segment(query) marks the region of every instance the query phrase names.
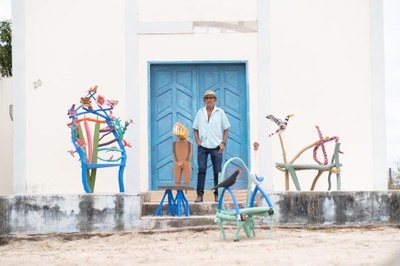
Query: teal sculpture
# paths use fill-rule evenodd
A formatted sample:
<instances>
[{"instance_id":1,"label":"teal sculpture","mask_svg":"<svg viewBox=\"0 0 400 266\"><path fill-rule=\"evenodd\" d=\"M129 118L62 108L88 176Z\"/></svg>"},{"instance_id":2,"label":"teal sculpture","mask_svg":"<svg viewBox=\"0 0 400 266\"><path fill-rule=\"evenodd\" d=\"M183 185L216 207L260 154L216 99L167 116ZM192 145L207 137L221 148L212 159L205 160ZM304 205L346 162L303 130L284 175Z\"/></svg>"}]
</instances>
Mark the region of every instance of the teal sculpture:
<instances>
[{"instance_id":1,"label":"teal sculpture","mask_svg":"<svg viewBox=\"0 0 400 266\"><path fill-rule=\"evenodd\" d=\"M267 217L267 216L271 217L271 226L270 230L272 230L273 217L274 211L273 206L268 196L260 186L259 186L264 178L251 175L245 163L239 157L233 157L226 162L219 177L220 181L218 185L212 189L219 187L220 191L218 205L215 217L215 223L219 226L223 240L226 240L226 235L223 226L223 222L236 222L236 231L234 241L239 241L240 230L243 229L247 237L255 236L254 219L256 216ZM237 178L243 178L243 176L251 177L248 179L246 199L244 207L240 209L236 198L231 187L235 184ZM225 209L224 200L224 195L226 191L228 191L233 201L233 209ZM261 193L267 204L267 206L257 207L255 205L255 201L257 193ZM223 177L226 176L228 169L233 167L230 164L239 168L234 173L224 180ZM255 186L254 190L252 190L253 182Z\"/></svg>"}]
</instances>

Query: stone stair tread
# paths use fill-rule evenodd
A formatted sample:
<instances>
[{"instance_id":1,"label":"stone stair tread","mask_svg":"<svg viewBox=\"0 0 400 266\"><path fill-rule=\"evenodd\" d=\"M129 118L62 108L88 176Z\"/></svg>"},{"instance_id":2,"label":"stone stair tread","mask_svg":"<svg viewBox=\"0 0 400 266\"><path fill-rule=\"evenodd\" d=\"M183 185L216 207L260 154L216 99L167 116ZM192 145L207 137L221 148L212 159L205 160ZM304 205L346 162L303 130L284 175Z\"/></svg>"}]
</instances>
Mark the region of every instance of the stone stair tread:
<instances>
[{"instance_id":1,"label":"stone stair tread","mask_svg":"<svg viewBox=\"0 0 400 266\"><path fill-rule=\"evenodd\" d=\"M189 203L190 210L190 214L193 215L203 216L208 215L214 215L216 212L216 208L217 210L218 203L214 202L202 202L200 203ZM149 216L153 215L159 207L159 203L151 202L144 202L142 205L142 217L145 216ZM164 202L162 210L164 216L166 214L168 207L168 203ZM225 203L224 206L227 209L232 209L234 208L233 203ZM244 204L244 202L239 202L238 204L240 208L243 208ZM183 214L183 209L182 212Z\"/></svg>"},{"instance_id":2,"label":"stone stair tread","mask_svg":"<svg viewBox=\"0 0 400 266\"><path fill-rule=\"evenodd\" d=\"M191 227L195 227L210 226L215 225L214 219L216 215L197 215L183 216L185 215L179 216L164 215L162 216L142 216L140 219L141 229L161 229L176 228Z\"/></svg>"},{"instance_id":3,"label":"stone stair tread","mask_svg":"<svg viewBox=\"0 0 400 266\"><path fill-rule=\"evenodd\" d=\"M216 214L204 215L196 215L184 216L186 215L178 216L164 215L163 216L155 215L157 216L153 216L147 215L149 216L144 216L140 217L140 219L145 220L150 220L152 219L159 220L178 219L178 220L189 219L207 218L211 218L214 219L215 215Z\"/></svg>"},{"instance_id":4,"label":"stone stair tread","mask_svg":"<svg viewBox=\"0 0 400 266\"><path fill-rule=\"evenodd\" d=\"M204 202L189 202L189 204L190 206L195 205L213 205L217 206L218 204L218 202L211 201L207 202L203 201ZM153 205L157 206L161 203L157 202L143 202L142 205L150 206ZM224 204L228 204L232 205L234 203L232 202L226 202L225 200ZM239 206L242 205L244 205L244 202L238 202ZM166 201L164 201L163 205L167 205L169 203Z\"/></svg>"},{"instance_id":5,"label":"stone stair tread","mask_svg":"<svg viewBox=\"0 0 400 266\"><path fill-rule=\"evenodd\" d=\"M144 193L144 202L160 202L164 194L165 190L156 190L154 191L148 191ZM190 203L194 202L197 196L197 192L194 190L184 190L184 193L186 197L189 202ZM245 201L247 190L234 190L235 198L236 196L237 201ZM214 202L214 196L213 191L207 190L204 193L204 202ZM232 201L232 200L229 193L225 193L224 199L226 203L227 202Z\"/></svg>"}]
</instances>

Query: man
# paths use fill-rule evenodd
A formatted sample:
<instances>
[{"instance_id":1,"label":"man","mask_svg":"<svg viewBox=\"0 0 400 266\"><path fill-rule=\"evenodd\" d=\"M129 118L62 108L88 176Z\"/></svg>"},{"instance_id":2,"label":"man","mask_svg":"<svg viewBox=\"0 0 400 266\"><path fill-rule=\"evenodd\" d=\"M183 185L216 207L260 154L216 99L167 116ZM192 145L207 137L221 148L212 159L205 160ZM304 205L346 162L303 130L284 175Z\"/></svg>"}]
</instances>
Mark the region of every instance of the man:
<instances>
[{"instance_id":1,"label":"man","mask_svg":"<svg viewBox=\"0 0 400 266\"><path fill-rule=\"evenodd\" d=\"M222 156L228 137L228 131L230 124L226 115L222 109L215 106L217 99L214 91L210 90L206 90L203 98L206 105L198 111L193 123L194 135L196 143L198 146L198 170L197 193L197 197L195 202L202 202L203 198L207 165L207 158L210 154L213 167L214 179L214 186L218 184L218 173L221 172ZM218 200L218 189L214 193L216 203Z\"/></svg>"}]
</instances>

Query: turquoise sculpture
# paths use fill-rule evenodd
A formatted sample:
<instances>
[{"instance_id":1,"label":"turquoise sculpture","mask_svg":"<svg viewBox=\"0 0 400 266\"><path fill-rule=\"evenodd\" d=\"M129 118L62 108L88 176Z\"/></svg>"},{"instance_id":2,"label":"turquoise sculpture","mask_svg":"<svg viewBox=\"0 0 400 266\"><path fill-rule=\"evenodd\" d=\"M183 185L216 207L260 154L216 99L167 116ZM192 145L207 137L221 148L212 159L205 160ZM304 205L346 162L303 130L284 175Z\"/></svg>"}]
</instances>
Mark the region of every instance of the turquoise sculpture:
<instances>
[{"instance_id":1,"label":"turquoise sculpture","mask_svg":"<svg viewBox=\"0 0 400 266\"><path fill-rule=\"evenodd\" d=\"M268 196L263 189L259 186L264 179L251 174L243 161L237 157L233 157L226 162L220 174L219 190L221 190L214 222L219 226L223 240L226 240L226 235L223 226L223 222L236 222L236 231L234 241L239 241L240 230L243 229L247 237L255 236L254 219L258 216L271 218L271 222L270 233L272 228L274 210L271 202ZM231 187L233 186L237 178L243 178L243 176L248 176L247 189L245 204L243 208L240 208L234 193ZM233 201L233 209L225 209L224 196L226 191L228 191ZM261 193L262 197L266 200L267 206L263 206L259 207L255 206L255 202L257 193ZM237 170L225 180L222 179L227 174L230 164L238 166L239 170ZM255 186L252 191L253 182Z\"/></svg>"}]
</instances>

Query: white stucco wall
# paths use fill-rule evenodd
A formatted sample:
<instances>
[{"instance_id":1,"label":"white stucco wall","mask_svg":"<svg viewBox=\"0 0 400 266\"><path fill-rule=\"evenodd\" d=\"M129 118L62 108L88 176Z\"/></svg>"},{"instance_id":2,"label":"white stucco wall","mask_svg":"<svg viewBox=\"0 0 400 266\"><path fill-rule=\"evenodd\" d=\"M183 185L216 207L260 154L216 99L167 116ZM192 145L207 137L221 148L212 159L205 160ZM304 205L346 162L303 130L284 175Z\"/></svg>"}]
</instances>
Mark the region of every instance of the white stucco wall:
<instances>
[{"instance_id":1,"label":"white stucco wall","mask_svg":"<svg viewBox=\"0 0 400 266\"><path fill-rule=\"evenodd\" d=\"M134 147L129 152L126 183L140 178L140 191L148 190L148 109L148 63L154 61L186 62L245 61L248 67L250 143L257 141L262 143L261 149L272 151L270 158L260 151L258 163L260 174L269 177L275 191L284 190L283 174L273 168L274 162L282 160L278 138L266 138L276 127L272 122L259 118L266 116L265 110L280 117L294 113L284 137L289 159L301 148L318 138L314 125L319 125L325 135L341 137L343 156L342 190L361 190L382 189L376 186L377 161L373 158L382 154L380 161L384 161L384 153L375 152L377 126L373 122L377 104L384 104L381 99L374 103L372 94L380 90L372 82L374 77L371 42L371 16L370 3L360 0L348 1L267 1L268 12L263 13L256 9L262 0L242 1L191 1L131 0L111 2L105 0L69 1L38 1L14 0L13 5L13 19L17 28L15 65L18 79L14 89L14 99L19 101L14 124L20 130L14 134L14 147L18 148L13 160L23 161L19 167L14 167L14 193L69 193L82 191L79 162L71 157L67 151L73 149L68 128L67 109L81 97L90 86L99 85L100 92L106 96L121 100L115 111L123 119L134 113L134 128L128 136L133 138ZM218 29L194 28L194 22L258 21L262 15L268 32L261 37L255 32L218 33ZM100 170L96 185L96 192L118 192L116 171ZM326 177L322 177L316 190L327 190ZM308 189L313 177L303 177L301 183ZM260 49L269 48L266 57L260 57ZM260 67L259 57L267 61L267 68ZM35 89L34 84L39 80L43 84ZM268 43L266 47L257 47L261 43ZM312 161L309 154L306 161Z\"/></svg>"},{"instance_id":2,"label":"white stucco wall","mask_svg":"<svg viewBox=\"0 0 400 266\"><path fill-rule=\"evenodd\" d=\"M25 132L16 132L25 143L24 150L18 153L25 169L15 168L18 178L14 193L62 193L83 192L78 158L72 158L67 151L74 149L70 139L70 131L66 125L68 122L67 111L73 103L79 104L80 97L85 96L87 90L94 85L99 85L99 92L109 98L121 100L114 113L124 119L126 115L125 86L125 29L124 1L111 2L106 0L68 1L58 1L52 2L40 0L36 1L13 1L13 13L20 7L25 13L24 17L13 15L13 19L22 24L16 34L22 34L21 38L25 57L14 66L24 69L16 71L25 75L19 77L23 82L16 87L14 97L17 100L25 95L26 104L19 107L21 111L14 121L25 128ZM117 169L98 170L96 192L118 192ZM34 83L40 80L42 85L35 88Z\"/></svg>"},{"instance_id":3,"label":"white stucco wall","mask_svg":"<svg viewBox=\"0 0 400 266\"><path fill-rule=\"evenodd\" d=\"M257 0L217 0L219 1L207 0L200 1L194 0L172 0L168 1L152 0L139 0L139 22L154 21L165 21L163 22L173 21L244 21L257 19Z\"/></svg>"},{"instance_id":4,"label":"white stucco wall","mask_svg":"<svg viewBox=\"0 0 400 266\"><path fill-rule=\"evenodd\" d=\"M381 162L374 160L374 156L379 154L379 161L385 161L385 152L375 150L374 145L385 147L384 139L374 143L373 129L373 116L377 107L384 105L384 98L380 99L378 106L374 106L372 97L374 90L380 98L384 92L384 87L373 87L372 57L374 53L371 43L372 36L370 3L361 0L347 1L295 1L285 0L271 2L271 112L283 116L291 113L295 114L283 136L285 140L287 156L289 160L302 148L318 139L317 131L314 126L319 125L324 136L339 136L342 144L341 149L344 153L340 156L343 164L342 181L342 190L353 190L386 189L381 185L377 187L374 180L380 174L380 179L386 179L385 171L375 172L375 168L379 167ZM279 143L279 138L271 138L273 145L273 158L282 159ZM274 171L275 190L283 190L283 173ZM323 190L327 188L326 175L320 178L317 188ZM313 178L310 176L302 178L302 182L309 190ZM303 162L313 161L311 152ZM384 113L380 113L381 120L384 120ZM374 128L384 132L384 124L382 128Z\"/></svg>"},{"instance_id":5,"label":"white stucco wall","mask_svg":"<svg viewBox=\"0 0 400 266\"><path fill-rule=\"evenodd\" d=\"M252 33L246 34L208 34L180 35L172 37L167 35L144 35L140 36L139 49L139 66L140 88L148 88L148 70L147 62L152 61L189 62L218 62L230 60L241 62L246 61L248 67L249 103L257 100L257 72L255 71L257 63L257 35ZM144 152L141 158L141 164L147 165L148 151L148 138L141 144L141 148ZM144 125L143 135L148 136L148 121L146 116L141 117L141 125ZM139 97L143 99L143 110L147 110L148 92L143 89L143 94ZM141 179L141 188L148 188L148 179ZM249 124L254 125L257 117L256 115L251 115ZM250 113L254 114L258 112L256 106L250 106ZM150 175L146 166L140 176L146 176ZM254 132L250 131L249 135L251 140L256 139ZM197 179L197 173L193 173L192 178ZM246 38L246 43L241 42L242 38ZM163 44L160 48L159 43Z\"/></svg>"},{"instance_id":6,"label":"white stucco wall","mask_svg":"<svg viewBox=\"0 0 400 266\"><path fill-rule=\"evenodd\" d=\"M12 171L13 163L13 155L12 138L13 122L11 121L10 112L9 106L12 105L12 78L0 78L0 141L0 194L8 194L12 193L12 185L13 175Z\"/></svg>"},{"instance_id":7,"label":"white stucco wall","mask_svg":"<svg viewBox=\"0 0 400 266\"><path fill-rule=\"evenodd\" d=\"M225 0L216 2L211 0L201 1L166 1L153 0L149 1L143 0L139 2L139 24L145 29L149 29L147 23L153 27L163 28L163 25L173 25L159 34L155 33L143 32L139 35L139 88L146 88L146 90L140 89L142 100L140 109L147 112L148 94L148 62L185 62L189 63L204 62L208 63L226 61L247 62L248 72L249 102L257 101L257 33L218 33L218 29L211 29L206 26L202 29L193 29L193 26L181 34L171 33L174 29L174 25L181 27L181 31L186 29L185 25L190 25L199 21L229 22L240 21L257 21L257 1L242 1L238 0L232 1ZM149 177L148 160L149 156L148 149L149 142L148 121L148 116L141 116L141 139L146 140L140 143L141 157L141 167L140 176ZM141 178L140 187L142 191L149 188L149 178ZM256 129L257 115L251 115L249 123ZM250 114L257 113L257 105L250 105ZM257 138L254 131L250 131L249 136L251 142ZM197 173L193 173L192 178L197 179Z\"/></svg>"}]
</instances>

